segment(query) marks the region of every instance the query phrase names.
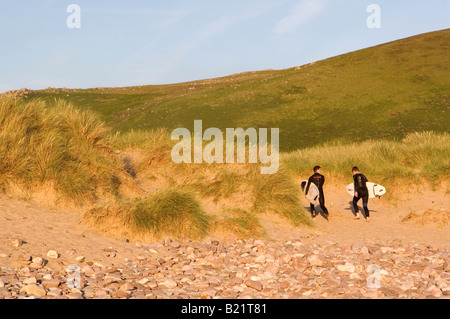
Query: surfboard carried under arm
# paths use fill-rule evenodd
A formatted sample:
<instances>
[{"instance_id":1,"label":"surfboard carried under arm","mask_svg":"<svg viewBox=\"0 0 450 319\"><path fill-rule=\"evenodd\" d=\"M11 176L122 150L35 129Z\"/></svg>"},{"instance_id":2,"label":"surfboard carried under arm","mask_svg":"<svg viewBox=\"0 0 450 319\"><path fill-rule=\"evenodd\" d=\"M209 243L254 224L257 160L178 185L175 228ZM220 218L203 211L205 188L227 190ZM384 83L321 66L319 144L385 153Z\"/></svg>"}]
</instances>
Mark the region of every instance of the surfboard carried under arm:
<instances>
[{"instance_id":1,"label":"surfboard carried under arm","mask_svg":"<svg viewBox=\"0 0 450 319\"><path fill-rule=\"evenodd\" d=\"M306 196L308 200L309 200L311 204L316 205L319 203L319 190L315 184L311 182L308 193ZM308 181L307 180L303 180L301 183L301 187L304 194L305 192Z\"/></svg>"},{"instance_id":2,"label":"surfboard carried under arm","mask_svg":"<svg viewBox=\"0 0 450 319\"><path fill-rule=\"evenodd\" d=\"M375 183L367 182L366 184L369 194L369 198L374 198L378 197L379 198L385 194L386 194L386 188L381 185ZM354 190L354 183L352 183L346 186L346 190L349 195L354 196L355 191Z\"/></svg>"}]
</instances>

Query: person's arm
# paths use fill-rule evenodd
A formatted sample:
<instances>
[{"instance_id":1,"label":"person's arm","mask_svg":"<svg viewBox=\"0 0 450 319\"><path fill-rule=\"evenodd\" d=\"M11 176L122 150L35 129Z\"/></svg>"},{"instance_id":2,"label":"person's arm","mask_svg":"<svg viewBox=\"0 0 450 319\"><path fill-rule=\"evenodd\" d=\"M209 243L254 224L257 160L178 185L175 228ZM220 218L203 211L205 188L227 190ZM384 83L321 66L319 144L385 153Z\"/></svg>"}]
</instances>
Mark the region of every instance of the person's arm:
<instances>
[{"instance_id":1,"label":"person's arm","mask_svg":"<svg viewBox=\"0 0 450 319\"><path fill-rule=\"evenodd\" d=\"M355 175L353 176L354 182L354 193L355 197L358 197L358 189L357 180L357 176Z\"/></svg>"}]
</instances>

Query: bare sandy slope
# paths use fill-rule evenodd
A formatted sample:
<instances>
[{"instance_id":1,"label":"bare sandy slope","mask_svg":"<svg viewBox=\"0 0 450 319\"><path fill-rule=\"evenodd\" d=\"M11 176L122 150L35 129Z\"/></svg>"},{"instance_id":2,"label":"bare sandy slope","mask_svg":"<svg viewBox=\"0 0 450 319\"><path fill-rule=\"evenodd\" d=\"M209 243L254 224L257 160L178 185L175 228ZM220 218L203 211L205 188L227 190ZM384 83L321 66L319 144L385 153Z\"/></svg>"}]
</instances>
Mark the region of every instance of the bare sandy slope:
<instances>
[{"instance_id":1,"label":"bare sandy slope","mask_svg":"<svg viewBox=\"0 0 450 319\"><path fill-rule=\"evenodd\" d=\"M397 207L390 205L383 199L370 199L371 222L367 222L363 219L355 220L350 206L351 197L336 187L325 188L326 204L330 212L329 221L322 216L317 217L315 229L295 228L290 226L276 216L264 216L263 222L269 238L275 240L302 240L316 243L335 242L341 244L362 244L366 242L389 241L398 241L404 244L423 244L436 248L450 248L450 197L443 192L431 192L412 196L399 203ZM120 258L134 258L139 252L138 247L132 243L106 237L79 223L79 212L73 209L52 209L30 201L19 201L3 196L0 200L0 266L13 266L20 254L45 257L49 250L55 250L62 255L59 260L50 260L54 265L63 267L75 262L75 258L79 256L107 265ZM25 242L17 248L12 244L15 238ZM115 259L110 256L111 246L115 249ZM226 236L218 234L212 236L223 240ZM409 222L403 221L409 216ZM304 199L305 207L309 206Z\"/></svg>"}]
</instances>

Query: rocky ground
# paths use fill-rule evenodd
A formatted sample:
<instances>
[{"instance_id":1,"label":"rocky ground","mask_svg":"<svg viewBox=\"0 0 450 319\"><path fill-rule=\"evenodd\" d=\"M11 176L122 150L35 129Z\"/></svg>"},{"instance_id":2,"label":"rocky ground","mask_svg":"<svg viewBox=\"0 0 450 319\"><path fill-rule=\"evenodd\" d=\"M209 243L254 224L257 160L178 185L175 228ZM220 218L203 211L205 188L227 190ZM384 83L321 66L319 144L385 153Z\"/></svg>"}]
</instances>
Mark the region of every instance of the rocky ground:
<instances>
[{"instance_id":1,"label":"rocky ground","mask_svg":"<svg viewBox=\"0 0 450 319\"><path fill-rule=\"evenodd\" d=\"M151 244L131 243L121 243L130 246L128 257L123 258L116 247L98 247L107 263L91 260L79 254L75 248L65 251L50 250L34 256L26 253L26 242L14 239L11 244L20 254L0 253L0 265L10 265L0 267L0 298L12 299L21 298L84 299L98 298L165 299L203 299L220 298L229 299L268 298L272 299L339 298L422 298L450 298L450 252L447 248L437 250L423 244L405 244L395 241L345 245L332 242L317 244L311 241L228 240L220 241L207 238L200 242L185 240L176 241L168 239Z\"/></svg>"}]
</instances>

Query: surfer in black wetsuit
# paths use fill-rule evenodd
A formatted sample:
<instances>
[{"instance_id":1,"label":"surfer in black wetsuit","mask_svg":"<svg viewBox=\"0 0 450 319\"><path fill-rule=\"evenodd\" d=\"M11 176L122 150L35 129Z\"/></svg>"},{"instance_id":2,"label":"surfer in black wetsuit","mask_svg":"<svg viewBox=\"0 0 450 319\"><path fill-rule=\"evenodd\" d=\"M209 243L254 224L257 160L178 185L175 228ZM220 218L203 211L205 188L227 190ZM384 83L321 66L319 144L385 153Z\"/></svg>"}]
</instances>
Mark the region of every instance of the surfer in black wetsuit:
<instances>
[{"instance_id":1,"label":"surfer in black wetsuit","mask_svg":"<svg viewBox=\"0 0 450 319\"><path fill-rule=\"evenodd\" d=\"M325 182L325 177L321 173L321 168L320 166L316 166L312 169L314 170L314 174L309 178L305 191L305 198L308 193L310 186L311 183L314 183L317 187L319 191L319 203L322 210L327 218L329 214L327 209L325 206L325 199L323 190L323 186ZM314 205L310 203L311 214L314 219L317 215Z\"/></svg>"},{"instance_id":2,"label":"surfer in black wetsuit","mask_svg":"<svg viewBox=\"0 0 450 319\"><path fill-rule=\"evenodd\" d=\"M359 220L359 211L357 203L361 198L363 201L363 206L365 214L366 221L370 221L370 217L369 213L368 204L369 194L366 183L369 181L366 176L359 172L358 166L357 168L356 166L352 168L354 183L354 190L355 192L353 200L353 207L355 211L355 218Z\"/></svg>"}]
</instances>

